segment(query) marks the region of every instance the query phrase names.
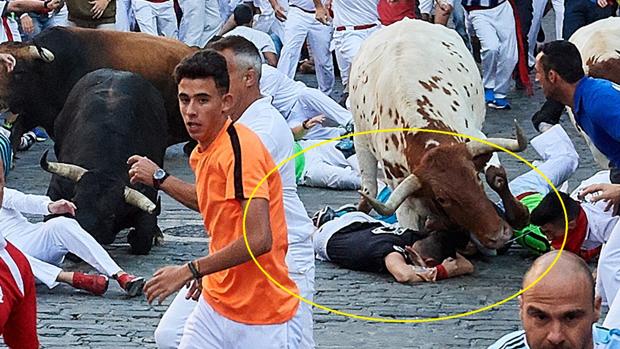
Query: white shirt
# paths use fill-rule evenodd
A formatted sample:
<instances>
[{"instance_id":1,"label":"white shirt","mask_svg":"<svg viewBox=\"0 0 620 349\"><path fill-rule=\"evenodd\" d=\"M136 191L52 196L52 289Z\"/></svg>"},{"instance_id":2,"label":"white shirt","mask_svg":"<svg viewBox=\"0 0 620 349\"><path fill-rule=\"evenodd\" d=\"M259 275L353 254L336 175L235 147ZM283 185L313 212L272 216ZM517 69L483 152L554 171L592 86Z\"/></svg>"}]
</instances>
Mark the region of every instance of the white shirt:
<instances>
[{"instance_id":1,"label":"white shirt","mask_svg":"<svg viewBox=\"0 0 620 349\"><path fill-rule=\"evenodd\" d=\"M330 239L335 233L352 224L357 223L379 223L386 227L391 225L376 219L360 211L355 211L353 212L347 213L339 217L325 223L317 229L313 236L313 242L316 258L320 260L330 260L327 254L327 245Z\"/></svg>"},{"instance_id":2,"label":"white shirt","mask_svg":"<svg viewBox=\"0 0 620 349\"><path fill-rule=\"evenodd\" d=\"M295 176L295 160L286 162L279 170L282 181L283 191L283 200L288 231L289 249L287 255L287 263L290 271L297 272L307 268L314 263L313 253L310 242L310 237L314 231L314 227L302 202L298 197ZM276 165L292 156L294 139L291 131L283 117L271 104L271 97L263 97L249 106L237 121L255 132L269 152ZM307 244L307 248L300 247Z\"/></svg>"},{"instance_id":3,"label":"white shirt","mask_svg":"<svg viewBox=\"0 0 620 349\"><path fill-rule=\"evenodd\" d=\"M273 97L272 104L286 119L297 101L300 93L307 86L302 82L293 80L275 68L263 63L260 81L259 83L261 92L264 95Z\"/></svg>"},{"instance_id":4,"label":"white shirt","mask_svg":"<svg viewBox=\"0 0 620 349\"><path fill-rule=\"evenodd\" d=\"M20 234L35 227L27 219L21 214L24 213L45 215L50 213L47 206L52 202L47 196L35 195L30 195L22 193L16 190L11 189L4 187L4 197L2 203L2 207L0 210L0 227L2 227L2 236L8 237L13 234Z\"/></svg>"},{"instance_id":5,"label":"white shirt","mask_svg":"<svg viewBox=\"0 0 620 349\"><path fill-rule=\"evenodd\" d=\"M263 62L265 61L264 54L266 52L276 53L275 45L274 45L273 41L269 35L261 31L245 26L238 26L224 35L224 37L231 36L240 36L245 38L254 44L254 45L259 51L263 56Z\"/></svg>"},{"instance_id":6,"label":"white shirt","mask_svg":"<svg viewBox=\"0 0 620 349\"><path fill-rule=\"evenodd\" d=\"M334 17L333 21L334 27L363 25L375 23L379 22L377 8L378 0L333 0L332 7L334 13Z\"/></svg>"}]
</instances>

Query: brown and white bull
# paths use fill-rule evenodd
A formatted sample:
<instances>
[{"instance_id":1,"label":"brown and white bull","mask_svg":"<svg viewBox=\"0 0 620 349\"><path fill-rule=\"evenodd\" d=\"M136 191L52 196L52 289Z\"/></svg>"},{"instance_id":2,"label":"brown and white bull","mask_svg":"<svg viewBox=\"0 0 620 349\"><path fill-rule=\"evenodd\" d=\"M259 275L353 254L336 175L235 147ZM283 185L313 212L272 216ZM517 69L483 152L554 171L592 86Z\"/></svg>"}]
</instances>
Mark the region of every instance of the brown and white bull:
<instances>
[{"instance_id":1,"label":"brown and white bull","mask_svg":"<svg viewBox=\"0 0 620 349\"><path fill-rule=\"evenodd\" d=\"M569 39L579 50L583 61L584 72L591 77L599 78L603 78L614 82L620 85L620 18L614 17L599 20L576 31ZM567 108L571 121L579 131L585 139L597 163L600 166L605 169L609 167L609 160L592 143L590 139L576 123L574 117L570 108Z\"/></svg>"},{"instance_id":2,"label":"brown and white bull","mask_svg":"<svg viewBox=\"0 0 620 349\"><path fill-rule=\"evenodd\" d=\"M350 96L356 131L365 131L395 128L415 128L455 132L486 139L481 131L485 116L485 108L481 78L473 58L456 32L439 25L430 24L422 21L406 19L374 33L362 46L352 66ZM511 237L512 230L499 216L484 191L479 175L496 148L457 136L421 132L376 133L354 137L362 175L362 207L369 202L379 213L388 214L396 211L400 225L415 229L423 228L424 220L431 215L441 218L451 226L467 229L487 248L499 248ZM382 163L387 183L395 189L385 206L375 201L378 162ZM518 128L518 140L501 139L488 140L513 151L522 151L527 143Z\"/></svg>"}]
</instances>

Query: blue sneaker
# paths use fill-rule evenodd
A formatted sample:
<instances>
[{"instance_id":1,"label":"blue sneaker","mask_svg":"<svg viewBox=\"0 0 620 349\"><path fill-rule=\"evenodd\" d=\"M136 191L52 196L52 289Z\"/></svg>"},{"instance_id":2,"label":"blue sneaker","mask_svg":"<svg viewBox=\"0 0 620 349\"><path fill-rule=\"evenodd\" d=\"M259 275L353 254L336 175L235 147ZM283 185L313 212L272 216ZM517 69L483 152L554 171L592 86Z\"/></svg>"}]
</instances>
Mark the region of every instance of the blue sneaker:
<instances>
[{"instance_id":1,"label":"blue sneaker","mask_svg":"<svg viewBox=\"0 0 620 349\"><path fill-rule=\"evenodd\" d=\"M36 141L39 142L43 142L48 139L48 136L44 129L40 128L41 127L37 127L32 130L36 136Z\"/></svg>"},{"instance_id":2,"label":"blue sneaker","mask_svg":"<svg viewBox=\"0 0 620 349\"><path fill-rule=\"evenodd\" d=\"M493 102L495 98L494 95L493 89L486 89L486 88L484 89L485 95L485 103L488 104Z\"/></svg>"},{"instance_id":3,"label":"blue sneaker","mask_svg":"<svg viewBox=\"0 0 620 349\"><path fill-rule=\"evenodd\" d=\"M490 107L496 109L504 110L508 110L512 108L507 98L497 98L487 105Z\"/></svg>"}]
</instances>

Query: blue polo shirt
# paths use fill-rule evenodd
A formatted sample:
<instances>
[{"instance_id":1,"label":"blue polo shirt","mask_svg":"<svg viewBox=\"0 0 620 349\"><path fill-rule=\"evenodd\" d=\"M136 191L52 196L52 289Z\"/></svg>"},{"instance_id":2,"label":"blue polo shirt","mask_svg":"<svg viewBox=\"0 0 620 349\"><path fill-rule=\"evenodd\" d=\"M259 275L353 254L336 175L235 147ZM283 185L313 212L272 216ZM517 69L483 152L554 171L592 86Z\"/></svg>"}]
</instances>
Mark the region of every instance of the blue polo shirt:
<instances>
[{"instance_id":1,"label":"blue polo shirt","mask_svg":"<svg viewBox=\"0 0 620 349\"><path fill-rule=\"evenodd\" d=\"M590 138L593 143L610 161L613 167L620 168L620 85L615 84L607 80L588 77L584 77L577 84L574 96L574 106L573 111L576 122Z\"/></svg>"}]
</instances>

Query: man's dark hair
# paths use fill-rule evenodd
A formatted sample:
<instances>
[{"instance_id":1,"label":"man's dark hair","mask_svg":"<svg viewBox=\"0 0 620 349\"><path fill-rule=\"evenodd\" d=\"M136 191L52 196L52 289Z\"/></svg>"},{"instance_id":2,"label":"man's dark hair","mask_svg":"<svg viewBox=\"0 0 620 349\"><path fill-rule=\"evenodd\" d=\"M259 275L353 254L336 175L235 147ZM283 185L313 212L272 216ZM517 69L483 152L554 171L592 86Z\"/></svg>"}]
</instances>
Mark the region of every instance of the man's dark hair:
<instances>
[{"instance_id":1,"label":"man's dark hair","mask_svg":"<svg viewBox=\"0 0 620 349\"><path fill-rule=\"evenodd\" d=\"M535 225L540 226L548 223L557 224L563 222L564 218L563 210L559 199L555 192L549 192L534 210L530 213L530 222ZM566 208L568 219L569 221L574 220L578 217L580 210L580 206L578 202L574 200L567 194L563 192L559 192L561 198Z\"/></svg>"},{"instance_id":2,"label":"man's dark hair","mask_svg":"<svg viewBox=\"0 0 620 349\"><path fill-rule=\"evenodd\" d=\"M222 95L228 92L229 88L229 76L227 68L226 60L219 52L209 49L198 51L191 55L185 57L175 68L173 75L175 81L178 85L183 78L192 79L196 79L213 78L217 89Z\"/></svg>"},{"instance_id":3,"label":"man's dark hair","mask_svg":"<svg viewBox=\"0 0 620 349\"><path fill-rule=\"evenodd\" d=\"M252 68L256 73L260 80L262 65L262 56L257 48L252 42L241 36L231 35L232 36L227 36L220 39L207 45L207 48L215 50L220 52L226 50L230 50L234 53L237 69L248 69Z\"/></svg>"},{"instance_id":4,"label":"man's dark hair","mask_svg":"<svg viewBox=\"0 0 620 349\"><path fill-rule=\"evenodd\" d=\"M428 237L418 241L417 245L418 253L425 258L433 258L438 263L440 263L448 257L456 257L456 250L459 248L464 248L469 239L467 233L462 232L432 231Z\"/></svg>"},{"instance_id":5,"label":"man's dark hair","mask_svg":"<svg viewBox=\"0 0 620 349\"><path fill-rule=\"evenodd\" d=\"M542 49L541 66L546 75L551 70L556 71L560 77L569 83L575 83L585 76L580 53L575 45L567 40L556 40L543 45Z\"/></svg>"},{"instance_id":6,"label":"man's dark hair","mask_svg":"<svg viewBox=\"0 0 620 349\"><path fill-rule=\"evenodd\" d=\"M253 17L253 9L249 6L245 4L241 4L237 6L236 6L233 12L233 16L234 20L237 25L237 26L241 26L252 23Z\"/></svg>"}]
</instances>

